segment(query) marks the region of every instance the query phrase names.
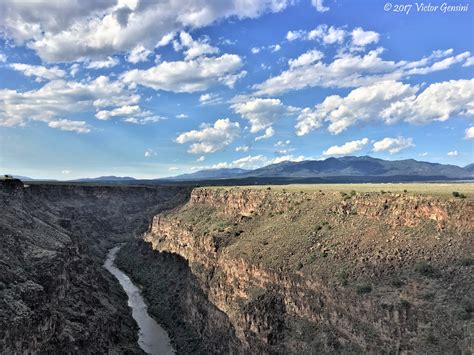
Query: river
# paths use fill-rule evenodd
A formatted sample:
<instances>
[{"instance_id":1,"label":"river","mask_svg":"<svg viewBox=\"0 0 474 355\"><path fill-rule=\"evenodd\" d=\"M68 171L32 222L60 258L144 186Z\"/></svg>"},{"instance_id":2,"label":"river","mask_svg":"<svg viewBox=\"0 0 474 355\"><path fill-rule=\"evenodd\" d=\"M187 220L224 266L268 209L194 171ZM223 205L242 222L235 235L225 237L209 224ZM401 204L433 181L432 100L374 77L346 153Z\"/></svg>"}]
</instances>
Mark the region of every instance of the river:
<instances>
[{"instance_id":1,"label":"river","mask_svg":"<svg viewBox=\"0 0 474 355\"><path fill-rule=\"evenodd\" d=\"M126 274L116 267L114 263L117 253L121 249L121 244L113 248L108 252L104 267L117 278L120 284L128 296L128 305L132 310L132 315L139 327L139 338L138 343L141 349L148 354L161 355L175 354L175 351L171 345L169 337L166 331L148 314L147 307L141 294L139 289Z\"/></svg>"}]
</instances>

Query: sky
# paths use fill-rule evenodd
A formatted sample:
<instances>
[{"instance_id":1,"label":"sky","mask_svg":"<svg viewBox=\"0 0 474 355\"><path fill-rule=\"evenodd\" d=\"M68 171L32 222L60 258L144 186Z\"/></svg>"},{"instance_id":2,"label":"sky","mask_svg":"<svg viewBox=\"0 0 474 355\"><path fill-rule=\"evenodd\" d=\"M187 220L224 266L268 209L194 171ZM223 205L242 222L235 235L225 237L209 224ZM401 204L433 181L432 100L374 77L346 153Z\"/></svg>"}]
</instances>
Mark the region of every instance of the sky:
<instances>
[{"instance_id":1,"label":"sky","mask_svg":"<svg viewBox=\"0 0 474 355\"><path fill-rule=\"evenodd\" d=\"M474 3L430 1L431 7L405 1L406 7L386 1L320 0L158 0L154 1L114 0L87 1L75 0L21 1L3 0L0 6L0 172L37 178L69 179L109 175L155 178L213 168L254 168L287 160L295 161L352 155L368 155L389 160L412 159L463 166L473 162L474 121Z\"/></svg>"}]
</instances>

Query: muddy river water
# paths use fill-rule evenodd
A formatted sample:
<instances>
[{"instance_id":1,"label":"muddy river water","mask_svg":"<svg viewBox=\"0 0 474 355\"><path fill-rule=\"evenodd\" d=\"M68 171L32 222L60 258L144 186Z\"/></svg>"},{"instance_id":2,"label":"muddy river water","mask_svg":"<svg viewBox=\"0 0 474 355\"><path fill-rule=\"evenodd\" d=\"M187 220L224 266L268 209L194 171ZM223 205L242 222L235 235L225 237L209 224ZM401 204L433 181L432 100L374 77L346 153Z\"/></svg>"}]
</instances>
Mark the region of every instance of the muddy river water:
<instances>
[{"instance_id":1,"label":"muddy river water","mask_svg":"<svg viewBox=\"0 0 474 355\"><path fill-rule=\"evenodd\" d=\"M121 249L121 244L113 248L108 252L104 267L112 274L116 277L128 296L128 305L132 310L132 315L139 327L139 338L138 343L141 349L148 354L161 355L176 354L172 346L171 346L169 337L165 330L148 314L147 306L141 294L139 289L126 274L116 267L114 263L117 253Z\"/></svg>"}]
</instances>

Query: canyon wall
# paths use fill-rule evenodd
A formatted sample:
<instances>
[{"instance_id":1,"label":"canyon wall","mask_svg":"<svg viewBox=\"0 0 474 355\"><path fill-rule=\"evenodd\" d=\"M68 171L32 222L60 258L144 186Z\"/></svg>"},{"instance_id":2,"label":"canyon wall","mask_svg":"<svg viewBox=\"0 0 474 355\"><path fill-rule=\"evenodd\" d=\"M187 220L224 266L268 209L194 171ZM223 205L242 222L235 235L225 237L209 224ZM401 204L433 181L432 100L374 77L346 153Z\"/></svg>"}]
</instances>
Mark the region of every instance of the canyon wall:
<instances>
[{"instance_id":1,"label":"canyon wall","mask_svg":"<svg viewBox=\"0 0 474 355\"><path fill-rule=\"evenodd\" d=\"M194 190L188 203L171 211L157 214L144 238L155 252L147 251L146 245L124 248L123 254L131 253L137 259L146 254L147 260L154 260L157 269L178 263L181 267L183 285L173 284L174 272L160 274L160 278L146 277L129 263L122 266L141 282L146 293L153 284L171 282L180 301L176 306L182 310L173 318L202 339L197 349L209 353L221 353L225 342L226 353L454 353L470 354L473 349L472 295L474 290L472 273L473 255L474 204L471 200L453 199L412 194L368 193L350 195L319 192L290 192L262 190L208 188ZM148 292L149 301L156 306L155 314L166 318L167 308L159 302L159 293ZM186 339L182 338L178 349L189 349ZM176 324L164 321L173 336Z\"/></svg>"},{"instance_id":2,"label":"canyon wall","mask_svg":"<svg viewBox=\"0 0 474 355\"><path fill-rule=\"evenodd\" d=\"M2 353L14 354L35 353L131 353L142 353L137 344L137 327L128 308L125 294L117 282L102 266L107 250L116 243L130 240L147 229L152 215L183 202L189 197L189 190L185 188L59 185L32 185L24 188L0 189L0 203L2 210L0 222L0 348Z\"/></svg>"}]
</instances>

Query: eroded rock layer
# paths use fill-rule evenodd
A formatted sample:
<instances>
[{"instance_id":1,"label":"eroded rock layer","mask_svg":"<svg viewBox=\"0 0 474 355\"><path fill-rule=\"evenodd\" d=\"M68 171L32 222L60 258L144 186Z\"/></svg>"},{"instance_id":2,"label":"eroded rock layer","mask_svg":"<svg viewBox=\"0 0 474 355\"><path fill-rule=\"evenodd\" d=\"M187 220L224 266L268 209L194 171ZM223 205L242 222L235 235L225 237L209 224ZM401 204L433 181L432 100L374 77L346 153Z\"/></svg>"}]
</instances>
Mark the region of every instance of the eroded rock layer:
<instances>
[{"instance_id":1,"label":"eroded rock layer","mask_svg":"<svg viewBox=\"0 0 474 355\"><path fill-rule=\"evenodd\" d=\"M144 238L156 252L149 255L145 246L124 248L123 254L132 253L137 260L141 253L161 267L168 265L167 257L180 264L186 275L182 285L170 281L182 312L174 315L174 322L165 322L173 336L177 321L201 339L197 351L219 353L225 348L226 352L237 353L473 353L473 255L474 205L472 200L405 194L377 193L351 194L234 189L209 189L194 189L188 203L174 210L156 215ZM155 313L166 314L166 307L157 300L159 293L149 291L158 282L151 274L146 277L129 262L123 266L143 284L150 302L156 306ZM189 349L189 342L182 338L181 350ZM160 275L161 281L173 276L171 272Z\"/></svg>"}]
</instances>

